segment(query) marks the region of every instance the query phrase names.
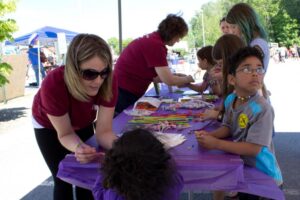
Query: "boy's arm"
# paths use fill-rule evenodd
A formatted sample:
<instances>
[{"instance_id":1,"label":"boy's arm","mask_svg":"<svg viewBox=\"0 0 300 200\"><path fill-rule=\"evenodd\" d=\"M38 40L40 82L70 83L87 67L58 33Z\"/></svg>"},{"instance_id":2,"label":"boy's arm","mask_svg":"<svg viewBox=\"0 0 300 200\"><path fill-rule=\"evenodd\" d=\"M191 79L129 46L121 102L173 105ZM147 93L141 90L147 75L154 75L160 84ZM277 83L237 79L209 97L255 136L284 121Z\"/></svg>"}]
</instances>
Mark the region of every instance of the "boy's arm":
<instances>
[{"instance_id":1,"label":"boy's arm","mask_svg":"<svg viewBox=\"0 0 300 200\"><path fill-rule=\"evenodd\" d=\"M219 140L221 140L218 138L225 138L229 136L230 135L229 130L229 128L225 126L221 126L221 127L211 132L208 132L204 130L196 131L195 132L195 136L198 142L205 148L211 149L215 149L215 143ZM207 138L209 139L206 139Z\"/></svg>"},{"instance_id":2,"label":"boy's arm","mask_svg":"<svg viewBox=\"0 0 300 200\"><path fill-rule=\"evenodd\" d=\"M216 138L226 138L230 136L230 130L229 128L225 126L221 126L221 127L213 131L212 131L209 133L210 135L215 137Z\"/></svg>"},{"instance_id":3,"label":"boy's arm","mask_svg":"<svg viewBox=\"0 0 300 200\"><path fill-rule=\"evenodd\" d=\"M217 149L232 153L245 156L256 156L261 150L262 146L257 144L246 142L235 142L223 140L219 140L217 144Z\"/></svg>"},{"instance_id":4,"label":"boy's arm","mask_svg":"<svg viewBox=\"0 0 300 200\"><path fill-rule=\"evenodd\" d=\"M219 139L210 135L211 134L207 134L205 135L201 135L200 138L197 138L201 146L208 149L216 149L235 154L247 156L256 156L261 150L262 146L260 145L247 142L236 142Z\"/></svg>"}]
</instances>

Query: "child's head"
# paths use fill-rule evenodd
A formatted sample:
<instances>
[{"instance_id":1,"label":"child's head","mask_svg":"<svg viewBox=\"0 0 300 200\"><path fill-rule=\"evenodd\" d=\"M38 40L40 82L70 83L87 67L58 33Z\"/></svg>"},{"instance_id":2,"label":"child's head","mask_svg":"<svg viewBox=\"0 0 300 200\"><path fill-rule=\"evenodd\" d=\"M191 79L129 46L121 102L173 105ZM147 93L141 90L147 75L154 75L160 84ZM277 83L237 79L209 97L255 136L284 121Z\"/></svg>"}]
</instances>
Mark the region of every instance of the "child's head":
<instances>
[{"instance_id":1,"label":"child's head","mask_svg":"<svg viewBox=\"0 0 300 200\"><path fill-rule=\"evenodd\" d=\"M101 169L103 174L103 187L108 188L115 189L117 193L127 200L156 200L161 198L166 190L172 183L172 176L174 171L170 162L171 156L166 151L162 143L148 131L143 129L136 129L125 133L117 140L115 142L111 150L106 153L106 157Z\"/></svg>"},{"instance_id":2,"label":"child's head","mask_svg":"<svg viewBox=\"0 0 300 200\"><path fill-rule=\"evenodd\" d=\"M228 67L229 67L227 63L228 58L231 56L239 49L246 46L246 45L238 36L231 34L225 34L218 39L213 47L212 56L217 63L220 68L222 68L223 82L223 87L222 92L225 97L227 94L232 92L233 88L228 86L227 79L223 77L227 77L228 73Z\"/></svg>"},{"instance_id":3,"label":"child's head","mask_svg":"<svg viewBox=\"0 0 300 200\"><path fill-rule=\"evenodd\" d=\"M245 3L238 3L233 6L229 11L226 17L226 21L229 25L230 33L234 34L240 37L248 44L250 44L250 43L254 38L259 37L266 39L267 39L267 35L261 23L260 23L258 15L252 7Z\"/></svg>"},{"instance_id":4,"label":"child's head","mask_svg":"<svg viewBox=\"0 0 300 200\"><path fill-rule=\"evenodd\" d=\"M215 62L213 58L212 57L212 51L213 47L211 46L205 46L197 51L197 58L199 62L198 65L201 69L205 70L209 70L211 68L215 65Z\"/></svg>"},{"instance_id":5,"label":"child's head","mask_svg":"<svg viewBox=\"0 0 300 200\"><path fill-rule=\"evenodd\" d=\"M224 34L228 34L229 32L229 25L226 21L226 19L224 16L220 21L219 23L220 29L223 35Z\"/></svg>"},{"instance_id":6,"label":"child's head","mask_svg":"<svg viewBox=\"0 0 300 200\"><path fill-rule=\"evenodd\" d=\"M264 75L265 71L263 63L263 56L259 50L254 47L245 47L240 49L230 58L228 62L230 67L229 68L228 82L233 85L238 95L248 96L256 93L262 87Z\"/></svg>"}]
</instances>

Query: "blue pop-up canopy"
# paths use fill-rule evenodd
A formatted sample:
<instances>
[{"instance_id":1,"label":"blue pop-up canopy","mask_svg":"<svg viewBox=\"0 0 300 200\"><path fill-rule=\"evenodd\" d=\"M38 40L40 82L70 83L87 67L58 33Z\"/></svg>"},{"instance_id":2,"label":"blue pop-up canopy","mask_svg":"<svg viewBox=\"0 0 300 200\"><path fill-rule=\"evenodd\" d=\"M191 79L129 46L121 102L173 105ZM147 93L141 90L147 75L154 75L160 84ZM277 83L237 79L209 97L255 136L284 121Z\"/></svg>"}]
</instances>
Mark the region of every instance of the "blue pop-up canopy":
<instances>
[{"instance_id":1,"label":"blue pop-up canopy","mask_svg":"<svg viewBox=\"0 0 300 200\"><path fill-rule=\"evenodd\" d=\"M33 39L37 39L41 45L46 45L50 43L53 43L53 41L57 40L57 34L60 33L64 33L66 37L67 43L69 43L78 33L71 31L63 29L47 26L41 28L31 32L19 37L15 38L14 37L14 41L6 41L5 45L29 45L31 41L29 40Z\"/></svg>"}]
</instances>

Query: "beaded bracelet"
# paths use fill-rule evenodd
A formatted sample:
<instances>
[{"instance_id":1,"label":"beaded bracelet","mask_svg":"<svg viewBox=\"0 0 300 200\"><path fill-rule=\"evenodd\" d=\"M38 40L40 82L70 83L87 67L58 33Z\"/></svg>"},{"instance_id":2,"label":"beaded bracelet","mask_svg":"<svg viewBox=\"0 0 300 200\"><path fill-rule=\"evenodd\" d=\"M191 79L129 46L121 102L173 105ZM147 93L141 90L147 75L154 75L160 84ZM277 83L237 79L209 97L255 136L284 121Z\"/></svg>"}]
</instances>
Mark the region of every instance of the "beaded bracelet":
<instances>
[{"instance_id":1,"label":"beaded bracelet","mask_svg":"<svg viewBox=\"0 0 300 200\"><path fill-rule=\"evenodd\" d=\"M77 149L78 148L84 143L79 139L78 138L78 142L75 148L75 152Z\"/></svg>"}]
</instances>

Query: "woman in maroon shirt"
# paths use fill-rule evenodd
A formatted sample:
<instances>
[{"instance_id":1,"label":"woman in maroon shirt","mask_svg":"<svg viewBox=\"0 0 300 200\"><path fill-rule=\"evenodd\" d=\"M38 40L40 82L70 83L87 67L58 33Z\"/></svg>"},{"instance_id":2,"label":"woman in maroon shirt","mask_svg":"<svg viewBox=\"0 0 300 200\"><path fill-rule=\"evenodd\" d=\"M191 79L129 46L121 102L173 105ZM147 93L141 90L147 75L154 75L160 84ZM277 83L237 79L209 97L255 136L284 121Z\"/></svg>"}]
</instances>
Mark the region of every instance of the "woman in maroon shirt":
<instances>
[{"instance_id":1,"label":"woman in maroon shirt","mask_svg":"<svg viewBox=\"0 0 300 200\"><path fill-rule=\"evenodd\" d=\"M102 156L96 149L84 143L95 132L98 144L107 149L111 148L112 144L116 137L112 130L112 120L117 97L117 85L115 80L112 75L112 57L110 49L106 42L101 38L95 35L87 34L79 34L73 40L69 46L66 61L66 65L58 68L50 72L44 80L40 89L34 99L32 108L33 118L33 124L36 138L40 149L54 179L54 200L64 200L73 199L72 185L62 181L56 177L59 163L68 153L74 152L78 161L82 163L86 163L94 160ZM76 188L76 199L81 200L93 199L91 191L80 188Z\"/></svg>"},{"instance_id":2,"label":"woman in maroon shirt","mask_svg":"<svg viewBox=\"0 0 300 200\"><path fill-rule=\"evenodd\" d=\"M182 86L195 80L190 76L178 76L172 73L168 66L167 57L167 50L166 46L172 46L176 43L188 33L188 27L183 18L173 14L169 14L165 19L161 21L158 27L158 30L152 33L143 36L132 41L123 51L117 61L114 69L118 82L119 93L118 100L116 107L116 114L120 113L130 105L134 104L146 91L151 82L162 82L168 85Z\"/></svg>"}]
</instances>

